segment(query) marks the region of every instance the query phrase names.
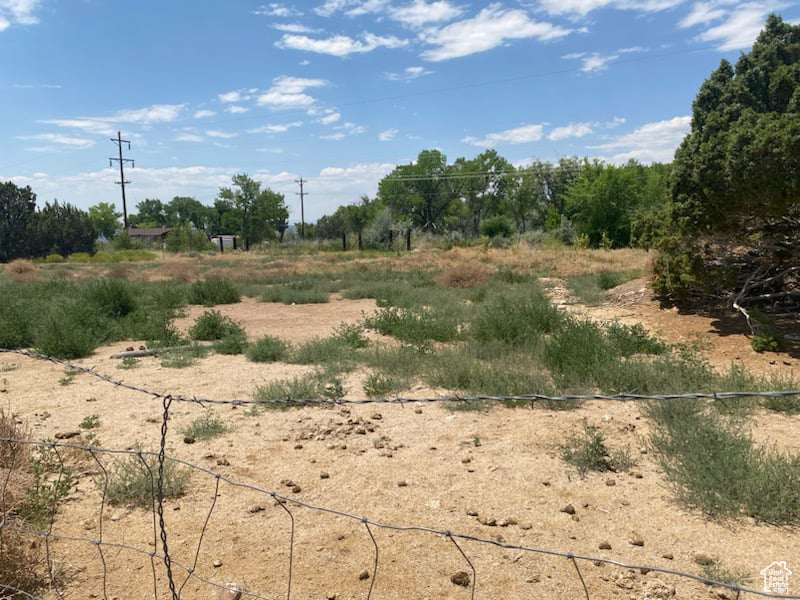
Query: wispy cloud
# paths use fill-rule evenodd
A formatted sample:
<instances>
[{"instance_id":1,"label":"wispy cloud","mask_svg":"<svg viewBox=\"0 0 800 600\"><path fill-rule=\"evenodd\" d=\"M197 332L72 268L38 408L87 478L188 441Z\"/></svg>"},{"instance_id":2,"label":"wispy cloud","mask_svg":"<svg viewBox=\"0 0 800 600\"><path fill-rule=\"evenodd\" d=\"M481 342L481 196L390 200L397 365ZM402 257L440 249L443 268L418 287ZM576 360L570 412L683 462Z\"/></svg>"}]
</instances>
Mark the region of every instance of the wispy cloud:
<instances>
[{"instance_id":1,"label":"wispy cloud","mask_svg":"<svg viewBox=\"0 0 800 600\"><path fill-rule=\"evenodd\" d=\"M304 35L285 34L276 44L277 48L290 49L342 57L357 53L368 53L380 48L399 48L408 45L408 40L401 39L394 36L382 36L366 32L357 39L344 35L336 35L326 38L314 38Z\"/></svg>"},{"instance_id":2,"label":"wispy cloud","mask_svg":"<svg viewBox=\"0 0 800 600\"><path fill-rule=\"evenodd\" d=\"M75 129L88 133L103 135L110 135L114 133L114 127L124 124L146 126L159 123L168 123L176 120L184 112L185 104L158 104L143 108L123 110L109 116L95 117L87 117L39 120L40 123L55 125L62 128Z\"/></svg>"},{"instance_id":3,"label":"wispy cloud","mask_svg":"<svg viewBox=\"0 0 800 600\"><path fill-rule=\"evenodd\" d=\"M44 133L35 135L23 136L17 136L18 139L34 141L45 142L59 146L66 146L78 149L82 149L91 147L95 145L95 140L52 133ZM41 150L45 148L38 147L33 149Z\"/></svg>"},{"instance_id":4,"label":"wispy cloud","mask_svg":"<svg viewBox=\"0 0 800 600\"><path fill-rule=\"evenodd\" d=\"M257 9L253 10L251 14L262 16L285 18L298 16L302 16L303 13L293 7L289 7L282 3L261 4Z\"/></svg>"},{"instance_id":5,"label":"wispy cloud","mask_svg":"<svg viewBox=\"0 0 800 600\"><path fill-rule=\"evenodd\" d=\"M421 66L413 66L405 68L401 73L391 72L385 73L385 78L392 81L409 81L424 76L432 74L434 71L425 68Z\"/></svg>"},{"instance_id":6,"label":"wispy cloud","mask_svg":"<svg viewBox=\"0 0 800 600\"><path fill-rule=\"evenodd\" d=\"M221 139L231 139L237 137L238 133L219 130L208 130L204 133L209 137Z\"/></svg>"},{"instance_id":7,"label":"wispy cloud","mask_svg":"<svg viewBox=\"0 0 800 600\"><path fill-rule=\"evenodd\" d=\"M717 25L710 28L698 35L698 40L717 44L719 50L726 51L746 49L751 46L762 29L766 18L770 13L781 8L785 5L774 2L751 2L738 5L730 10L725 10L724 21ZM706 23L722 16L722 14L712 19L708 19Z\"/></svg>"},{"instance_id":8,"label":"wispy cloud","mask_svg":"<svg viewBox=\"0 0 800 600\"><path fill-rule=\"evenodd\" d=\"M197 119L208 118L214 116L217 112L210 110L203 109L201 110L197 110L192 116Z\"/></svg>"},{"instance_id":9,"label":"wispy cloud","mask_svg":"<svg viewBox=\"0 0 800 600\"><path fill-rule=\"evenodd\" d=\"M388 11L390 18L403 24L409 27L420 27L432 23L439 23L451 20L459 16L463 13L463 9L459 6L453 4L447 0L443 0L428 2L425 0L414 0L411 3L399 6L390 7Z\"/></svg>"},{"instance_id":10,"label":"wispy cloud","mask_svg":"<svg viewBox=\"0 0 800 600\"><path fill-rule=\"evenodd\" d=\"M632 132L621 135L611 141L598 145L590 146L588 148L609 152L604 158L612 162L619 163L634 159L644 162L668 162L672 160L675 150L690 129L691 116L678 116L673 118L644 124Z\"/></svg>"},{"instance_id":11,"label":"wispy cloud","mask_svg":"<svg viewBox=\"0 0 800 600\"><path fill-rule=\"evenodd\" d=\"M225 112L232 114L242 114L247 112L250 110L249 108L237 105L232 105L225 108Z\"/></svg>"},{"instance_id":12,"label":"wispy cloud","mask_svg":"<svg viewBox=\"0 0 800 600\"><path fill-rule=\"evenodd\" d=\"M288 123L270 124L247 130L248 133L256 134L259 133L267 133L272 134L285 132L292 128L302 127L303 123L302 121L294 121Z\"/></svg>"},{"instance_id":13,"label":"wispy cloud","mask_svg":"<svg viewBox=\"0 0 800 600\"><path fill-rule=\"evenodd\" d=\"M553 15L568 15L578 17L583 17L596 9L609 8L646 13L658 12L669 9L681 4L686 0L539 0L539 6L546 12Z\"/></svg>"},{"instance_id":14,"label":"wispy cloud","mask_svg":"<svg viewBox=\"0 0 800 600\"><path fill-rule=\"evenodd\" d=\"M490 50L510 40L528 39L533 38L543 42L563 37L569 34L572 30L549 23L533 20L526 11L519 9L506 9L498 4L492 4L482 10L474 17L455 22L443 27L426 29L420 36L425 43L434 47L422 53L422 57L431 61L441 61L465 56Z\"/></svg>"},{"instance_id":15,"label":"wispy cloud","mask_svg":"<svg viewBox=\"0 0 800 600\"><path fill-rule=\"evenodd\" d=\"M391 128L378 133L378 140L384 142L390 141L394 140L396 136L399 132L399 130L395 128Z\"/></svg>"},{"instance_id":16,"label":"wispy cloud","mask_svg":"<svg viewBox=\"0 0 800 600\"><path fill-rule=\"evenodd\" d=\"M497 132L487 134L481 138L470 136L463 138L462 142L479 147L493 147L503 143L514 144L520 144L533 142L541 140L543 136L544 128L544 124L528 124L519 127Z\"/></svg>"},{"instance_id":17,"label":"wispy cloud","mask_svg":"<svg viewBox=\"0 0 800 600\"><path fill-rule=\"evenodd\" d=\"M39 23L39 17L35 14L41 4L40 0L0 0L0 32L9 28L12 24L27 25L33 25Z\"/></svg>"},{"instance_id":18,"label":"wispy cloud","mask_svg":"<svg viewBox=\"0 0 800 600\"><path fill-rule=\"evenodd\" d=\"M258 96L258 104L275 109L304 108L311 108L317 100L305 92L308 90L326 86L328 82L322 79L308 78L302 78L283 75L274 79L270 88L264 93Z\"/></svg>"},{"instance_id":19,"label":"wispy cloud","mask_svg":"<svg viewBox=\"0 0 800 600\"><path fill-rule=\"evenodd\" d=\"M570 123L567 125L554 128L547 136L548 139L552 141L558 141L570 138L580 138L593 133L594 131L592 123L584 122L580 122L576 123Z\"/></svg>"},{"instance_id":20,"label":"wispy cloud","mask_svg":"<svg viewBox=\"0 0 800 600\"><path fill-rule=\"evenodd\" d=\"M606 70L610 64L620 59L623 55L642 52L647 52L648 48L638 46L622 48L608 54L603 54L596 52L586 52L570 53L562 56L562 59L571 60L581 60L581 71L585 73L591 73Z\"/></svg>"},{"instance_id":21,"label":"wispy cloud","mask_svg":"<svg viewBox=\"0 0 800 600\"><path fill-rule=\"evenodd\" d=\"M297 34L318 32L320 30L298 23L274 23L270 26L275 30L287 33L293 33Z\"/></svg>"}]
</instances>

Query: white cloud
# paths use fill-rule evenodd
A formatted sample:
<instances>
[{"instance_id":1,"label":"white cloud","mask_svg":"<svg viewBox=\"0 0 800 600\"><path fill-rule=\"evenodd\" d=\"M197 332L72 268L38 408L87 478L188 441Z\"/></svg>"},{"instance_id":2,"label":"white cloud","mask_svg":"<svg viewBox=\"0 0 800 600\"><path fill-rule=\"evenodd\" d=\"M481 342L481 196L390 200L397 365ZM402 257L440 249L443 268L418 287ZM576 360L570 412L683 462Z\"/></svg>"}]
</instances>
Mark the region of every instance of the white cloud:
<instances>
[{"instance_id":1,"label":"white cloud","mask_svg":"<svg viewBox=\"0 0 800 600\"><path fill-rule=\"evenodd\" d=\"M50 133L41 134L26 136L16 136L22 140L27 140L47 142L61 146L67 146L79 149L89 148L95 145L95 141L91 139L68 136Z\"/></svg>"},{"instance_id":2,"label":"white cloud","mask_svg":"<svg viewBox=\"0 0 800 600\"><path fill-rule=\"evenodd\" d=\"M256 128L247 130L247 132L255 134L258 133L283 133L289 130L289 129L299 127L303 125L303 121L293 121L295 122L276 124L269 124Z\"/></svg>"},{"instance_id":3,"label":"white cloud","mask_svg":"<svg viewBox=\"0 0 800 600\"><path fill-rule=\"evenodd\" d=\"M296 16L301 16L303 13L292 7L288 7L281 3L270 3L266 5L261 5L251 13L251 14L262 16L267 16L284 18Z\"/></svg>"},{"instance_id":4,"label":"white cloud","mask_svg":"<svg viewBox=\"0 0 800 600\"><path fill-rule=\"evenodd\" d=\"M682 4L685 0L539 0L539 6L548 13L554 15L567 15L583 17L594 10L602 8L611 8L619 10L627 10L648 13L666 10Z\"/></svg>"},{"instance_id":5,"label":"white cloud","mask_svg":"<svg viewBox=\"0 0 800 600\"><path fill-rule=\"evenodd\" d=\"M383 142L388 141L392 141L396 136L399 132L399 130L395 128L391 128L381 132L378 135L378 140Z\"/></svg>"},{"instance_id":6,"label":"white cloud","mask_svg":"<svg viewBox=\"0 0 800 600\"><path fill-rule=\"evenodd\" d=\"M470 136L463 138L462 142L475 146L482 147L493 147L501 143L518 144L528 143L538 141L542 139L544 126L541 124L529 124L515 128L493 133L489 133L482 138L478 138Z\"/></svg>"},{"instance_id":7,"label":"white cloud","mask_svg":"<svg viewBox=\"0 0 800 600\"><path fill-rule=\"evenodd\" d=\"M717 43L720 51L729 51L749 48L753 43L764 26L764 22L769 13L783 6L772 2L761 3L757 2L741 4L728 12L724 22L705 31L698 36L699 41Z\"/></svg>"},{"instance_id":8,"label":"white cloud","mask_svg":"<svg viewBox=\"0 0 800 600\"><path fill-rule=\"evenodd\" d=\"M562 56L562 59L571 60L581 60L581 70L585 73L589 73L601 71L607 69L609 64L618 60L622 55L649 51L648 49L640 46L633 46L635 47L621 48L609 54L601 54L597 52L588 53L584 52L574 53L570 53Z\"/></svg>"},{"instance_id":9,"label":"white cloud","mask_svg":"<svg viewBox=\"0 0 800 600\"><path fill-rule=\"evenodd\" d=\"M557 141L569 138L580 138L593 133L593 123L579 122L577 123L570 123L567 125L554 128L547 136L550 141Z\"/></svg>"},{"instance_id":10,"label":"white cloud","mask_svg":"<svg viewBox=\"0 0 800 600\"><path fill-rule=\"evenodd\" d=\"M272 28L279 31L287 33L313 33L319 31L319 30L307 26L300 23L272 23Z\"/></svg>"},{"instance_id":11,"label":"white cloud","mask_svg":"<svg viewBox=\"0 0 800 600\"><path fill-rule=\"evenodd\" d=\"M319 123L326 125L329 125L338 122L341 118L341 114L336 111L328 109L329 110L325 110L326 114L318 119Z\"/></svg>"},{"instance_id":12,"label":"white cloud","mask_svg":"<svg viewBox=\"0 0 800 600\"><path fill-rule=\"evenodd\" d=\"M182 142L190 142L195 143L204 142L204 137L198 134L189 132L179 134L180 135L176 136L175 141Z\"/></svg>"},{"instance_id":13,"label":"white cloud","mask_svg":"<svg viewBox=\"0 0 800 600\"><path fill-rule=\"evenodd\" d=\"M246 99L245 95L240 91L231 91L226 93L218 94L218 98L220 102L225 103L233 103L240 102Z\"/></svg>"},{"instance_id":14,"label":"white cloud","mask_svg":"<svg viewBox=\"0 0 800 600\"><path fill-rule=\"evenodd\" d=\"M385 75L386 79L393 81L408 81L434 73L433 71L421 66L406 67L401 73L386 72Z\"/></svg>"},{"instance_id":15,"label":"white cloud","mask_svg":"<svg viewBox=\"0 0 800 600\"><path fill-rule=\"evenodd\" d=\"M228 132L220 130L206 130L206 135L213 138L225 139L229 139L234 138L238 136L238 134L233 132Z\"/></svg>"},{"instance_id":16,"label":"white cloud","mask_svg":"<svg viewBox=\"0 0 800 600\"><path fill-rule=\"evenodd\" d=\"M242 114L247 112L251 109L237 105L233 105L226 108L225 107L225 111L231 114Z\"/></svg>"},{"instance_id":17,"label":"white cloud","mask_svg":"<svg viewBox=\"0 0 800 600\"><path fill-rule=\"evenodd\" d=\"M384 10L388 4L388 0L328 0L324 3L313 10L319 15L325 17L329 17L338 12L343 12L351 17L380 12Z\"/></svg>"},{"instance_id":18,"label":"white cloud","mask_svg":"<svg viewBox=\"0 0 800 600\"><path fill-rule=\"evenodd\" d=\"M354 53L367 53L382 47L389 48L399 48L407 45L409 41L392 36L380 36L365 31L358 40L345 35L337 35L327 38L314 38L304 35L285 34L276 44L278 48L291 49L335 56L344 57Z\"/></svg>"},{"instance_id":19,"label":"white cloud","mask_svg":"<svg viewBox=\"0 0 800 600\"><path fill-rule=\"evenodd\" d=\"M362 134L367 131L365 127L351 122L345 122L340 125L333 126L334 133L319 135L320 139L339 141L349 136Z\"/></svg>"},{"instance_id":20,"label":"white cloud","mask_svg":"<svg viewBox=\"0 0 800 600\"><path fill-rule=\"evenodd\" d=\"M10 86L16 89L61 89L63 86L59 84L25 84L15 83Z\"/></svg>"},{"instance_id":21,"label":"white cloud","mask_svg":"<svg viewBox=\"0 0 800 600\"><path fill-rule=\"evenodd\" d=\"M535 21L522 9L504 9L500 4L491 4L474 17L455 22L444 27L427 29L421 35L422 40L433 47L422 54L423 58L433 61L447 60L489 50L503 44L508 40L533 38L543 41L553 40L567 35L572 31L550 23Z\"/></svg>"},{"instance_id":22,"label":"white cloud","mask_svg":"<svg viewBox=\"0 0 800 600\"><path fill-rule=\"evenodd\" d=\"M107 117L83 117L71 119L54 119L40 120L39 123L51 124L62 128L77 129L87 133L102 135L113 135L115 131L114 127L122 124L147 126L158 123L166 123L174 121L181 115L186 105L181 104L177 105L160 104L138 109L123 110Z\"/></svg>"},{"instance_id":23,"label":"white cloud","mask_svg":"<svg viewBox=\"0 0 800 600\"><path fill-rule=\"evenodd\" d=\"M40 4L40 0L0 0L0 32L9 28L12 24L29 25L33 25L39 23L39 19L35 14Z\"/></svg>"},{"instance_id":24,"label":"white cloud","mask_svg":"<svg viewBox=\"0 0 800 600\"><path fill-rule=\"evenodd\" d=\"M704 24L719 19L727 13L724 9L720 8L712 2L696 2L693 6L689 14L680 21L679 26L682 28L689 28L700 24Z\"/></svg>"},{"instance_id":25,"label":"white cloud","mask_svg":"<svg viewBox=\"0 0 800 600\"><path fill-rule=\"evenodd\" d=\"M211 117L215 115L216 113L215 111L202 109L204 110L198 110L193 114L194 118L198 119Z\"/></svg>"},{"instance_id":26,"label":"white cloud","mask_svg":"<svg viewBox=\"0 0 800 600\"><path fill-rule=\"evenodd\" d=\"M631 159L635 159L644 162L668 162L672 160L675 150L689 131L691 122L691 116L678 116L671 119L647 123L630 133L621 135L611 141L598 145L588 147L613 153L604 157L608 162L621 163Z\"/></svg>"},{"instance_id":27,"label":"white cloud","mask_svg":"<svg viewBox=\"0 0 800 600\"><path fill-rule=\"evenodd\" d=\"M451 20L461 15L463 11L461 7L452 4L446 0L441 0L429 2L425 0L415 0L407 5L389 8L389 17L409 27L419 27L431 23L437 23Z\"/></svg>"},{"instance_id":28,"label":"white cloud","mask_svg":"<svg viewBox=\"0 0 800 600\"><path fill-rule=\"evenodd\" d=\"M335 132L337 133L325 134L319 136L320 139L336 141L343 140L346 136L346 134L342 132Z\"/></svg>"},{"instance_id":29,"label":"white cloud","mask_svg":"<svg viewBox=\"0 0 800 600\"><path fill-rule=\"evenodd\" d=\"M324 87L329 83L324 79L301 78L283 75L274 79L270 88L258 97L258 104L275 109L300 108L310 108L316 103L315 99L305 92L309 89Z\"/></svg>"}]
</instances>

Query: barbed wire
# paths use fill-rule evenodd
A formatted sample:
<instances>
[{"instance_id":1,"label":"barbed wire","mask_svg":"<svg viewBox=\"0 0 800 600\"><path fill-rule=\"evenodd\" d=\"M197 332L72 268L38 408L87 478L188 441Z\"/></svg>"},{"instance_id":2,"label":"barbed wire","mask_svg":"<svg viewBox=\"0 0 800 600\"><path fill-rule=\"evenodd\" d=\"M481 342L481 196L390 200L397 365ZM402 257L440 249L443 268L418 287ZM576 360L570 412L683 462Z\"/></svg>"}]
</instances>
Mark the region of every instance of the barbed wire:
<instances>
[{"instance_id":1,"label":"barbed wire","mask_svg":"<svg viewBox=\"0 0 800 600\"><path fill-rule=\"evenodd\" d=\"M635 393L601 394L548 395L535 393L510 395L456 394L421 397L406 397L400 396L359 398L355 399L337 398L318 398L269 400L249 399L217 399L154 391L144 387L128 383L97 371L92 367L87 367L61 359L28 350L16 349L0 349L0 353L11 353L56 364L74 372L86 374L120 388L144 394L160 400L168 397L173 402L191 403L202 405L263 406L295 407L329 405L401 404L455 402L467 403L484 402L529 402L566 403L590 401L618 401L622 402L647 401L714 400L720 401L747 398L781 398L800 396L800 390L777 390L767 391L759 390L675 393L671 394L639 394Z\"/></svg>"},{"instance_id":2,"label":"barbed wire","mask_svg":"<svg viewBox=\"0 0 800 600\"><path fill-rule=\"evenodd\" d=\"M371 597L379 564L378 543L370 527L389 531L427 534L445 539L453 543L472 573L469 586L472 599L476 595L477 569L458 541L468 542L510 550L567 559L575 569L585 596L591 600L591 595L578 562L589 562L644 572L653 572L688 579L705 585L723 588L739 594L750 594L761 597L800 600L800 595L776 594L743 586L733 582L719 581L696 574L659 566L635 564L608 558L540 547L528 546L420 525L405 525L381 521L333 508L316 505L301 499L292 498L254 484L237 480L208 468L179 458L164 456L163 460L213 478L215 482L211 506L200 530L198 542L192 566L182 564L169 557L168 552L147 551L130 544L104 540L100 531L97 539L56 533L50 529L42 532L20 524L14 519L4 518L0 525L0 530L15 527L35 536L43 538L46 542L48 567L52 564L51 550L47 542L57 540L89 543L95 546L121 549L163 560L187 573L187 581L193 577L202 583L222 589L230 587L199 576L196 572L197 557L219 494L219 486L222 481L234 488L246 489L273 499L278 506L288 513L291 521L287 593L287 599L291 600L295 537L294 532L294 515L291 508L301 508L350 520L364 525L374 549L373 571L367 599ZM145 463L147 458L160 460L161 454L139 450L106 448L65 442L41 441L20 438L0 437L0 443L19 446L27 445L56 450L65 449L84 452L96 459L98 454L131 456ZM240 590L243 596L266 600L265 596L246 590ZM60 457L59 478L64 476L66 470ZM56 507L52 506L50 524L55 520ZM103 584L105 589L107 574L103 562ZM101 507L106 503L104 491ZM174 597L181 598L179 589ZM153 502L153 512L158 502ZM6 505L3 497L0 505ZM5 586L0 582L0 591Z\"/></svg>"}]
</instances>

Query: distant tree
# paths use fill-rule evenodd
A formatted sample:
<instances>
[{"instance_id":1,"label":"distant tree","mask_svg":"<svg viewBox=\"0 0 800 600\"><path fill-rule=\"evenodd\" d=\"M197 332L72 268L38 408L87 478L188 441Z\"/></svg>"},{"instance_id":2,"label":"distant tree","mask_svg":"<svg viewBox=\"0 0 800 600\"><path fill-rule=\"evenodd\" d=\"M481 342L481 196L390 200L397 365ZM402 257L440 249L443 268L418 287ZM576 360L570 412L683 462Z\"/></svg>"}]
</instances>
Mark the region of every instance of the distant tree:
<instances>
[{"instance_id":1,"label":"distant tree","mask_svg":"<svg viewBox=\"0 0 800 600\"><path fill-rule=\"evenodd\" d=\"M445 155L438 150L423 150L414 163L396 167L393 172L379 183L379 197L397 215L408 220L413 226L428 231L434 232L443 230L446 216L452 205L456 195L452 180L446 177L450 172Z\"/></svg>"},{"instance_id":2,"label":"distant tree","mask_svg":"<svg viewBox=\"0 0 800 600\"><path fill-rule=\"evenodd\" d=\"M77 252L93 252L97 233L89 214L69 204L56 201L45 205L36 215L32 228L31 241L31 255L36 256L42 256L53 253L67 255Z\"/></svg>"},{"instance_id":3,"label":"distant tree","mask_svg":"<svg viewBox=\"0 0 800 600\"><path fill-rule=\"evenodd\" d=\"M234 219L238 220L238 233L243 237L245 249L248 250L251 244L277 235L279 231L285 231L288 220L288 213L283 196L268 189L262 190L261 183L244 174L237 174L232 177L232 187L221 187L215 206L226 207L226 212L222 219L221 226L225 228L232 227Z\"/></svg>"},{"instance_id":4,"label":"distant tree","mask_svg":"<svg viewBox=\"0 0 800 600\"><path fill-rule=\"evenodd\" d=\"M343 207L343 220L348 230L356 233L357 239L358 249L363 251L363 240L362 238L364 230L371 220L373 215L373 207L368 196L362 196L359 203Z\"/></svg>"},{"instance_id":5,"label":"distant tree","mask_svg":"<svg viewBox=\"0 0 800 600\"><path fill-rule=\"evenodd\" d=\"M89 216L98 234L103 236L108 240L112 239L120 228L120 224L119 220L123 213L116 212L115 205L111 203L101 202L89 208Z\"/></svg>"},{"instance_id":6,"label":"distant tree","mask_svg":"<svg viewBox=\"0 0 800 600\"><path fill-rule=\"evenodd\" d=\"M163 209L165 225L172 227L182 224L192 224L196 229L205 230L209 227L212 220L212 209L192 197L175 196Z\"/></svg>"},{"instance_id":7,"label":"distant tree","mask_svg":"<svg viewBox=\"0 0 800 600\"><path fill-rule=\"evenodd\" d=\"M4 183L0 181L0 262L6 262L19 257L26 256L29 249L30 228L35 217L36 196L29 187L20 187L9 181Z\"/></svg>"},{"instance_id":8,"label":"distant tree","mask_svg":"<svg viewBox=\"0 0 800 600\"><path fill-rule=\"evenodd\" d=\"M136 204L137 213L129 218L129 222L135 226L143 228L150 227L161 227L166 226L168 221L164 204L158 199L146 199Z\"/></svg>"},{"instance_id":9,"label":"distant tree","mask_svg":"<svg viewBox=\"0 0 800 600\"><path fill-rule=\"evenodd\" d=\"M454 178L454 186L465 205L470 218L471 226L471 233L475 235L479 234L481 221L488 216L495 215L501 211L503 201L513 182L506 173L515 171L513 166L493 149L489 149L470 160L462 158L457 159L450 169L450 173Z\"/></svg>"}]
</instances>

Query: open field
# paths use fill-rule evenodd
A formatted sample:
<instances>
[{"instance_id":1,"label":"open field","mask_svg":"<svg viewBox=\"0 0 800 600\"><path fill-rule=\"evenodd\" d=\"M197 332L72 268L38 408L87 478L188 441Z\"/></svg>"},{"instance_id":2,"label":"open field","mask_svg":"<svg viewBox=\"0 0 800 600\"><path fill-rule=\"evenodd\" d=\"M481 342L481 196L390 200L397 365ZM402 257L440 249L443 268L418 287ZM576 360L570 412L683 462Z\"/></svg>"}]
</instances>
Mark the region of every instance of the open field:
<instances>
[{"instance_id":1,"label":"open field","mask_svg":"<svg viewBox=\"0 0 800 600\"><path fill-rule=\"evenodd\" d=\"M101 342L90 335L88 356L67 357L75 363L157 392L224 399L263 400L261 408L173 403L166 438L166 454L301 501L395 525L418 525L521 546L551 549L677 570L760 588L760 571L773 561L800 557L800 542L793 529L800 521L800 497L773 481L780 474L798 477L798 408L745 401L731 406L708 403L685 421L720 424L734 441L743 430L759 459L747 462L754 474L719 472L717 502L710 501L691 483L686 468L669 471L663 462L675 459L653 435L674 435L665 416L641 404L592 401L573 406L424 403L324 406L276 410L270 402L321 395L344 400L397 395L420 398L456 393L492 394L614 392L662 393L711 390L796 388L798 357L783 353L755 354L742 331L715 329L720 319L661 310L646 289L647 254L636 250L594 251L553 249L419 251L408 254L196 257L110 266L58 264L8 270L0 282L5 297L23 297L47 314L50 297L106 298L88 285L101 276L129 282L137 291L127 314L110 316L96 327L113 333ZM376 574L370 533L357 521L288 504L295 522L292 599L365 598L373 581L372 598L469 598L472 590L450 581L454 573L471 570L450 540L424 532L373 529L380 555ZM104 448L158 450L163 411L160 401L53 364L9 353L0 355L0 399L36 439L64 438ZM197 575L221 584L236 582L261 598L286 597L291 519L271 497L222 482L197 556ZM476 567L476 598L580 598L585 596L570 560L464 541L459 544ZM592 599L735 598L735 593L666 575L582 561L580 568ZM59 504L53 531L58 536L96 538L99 534L103 468L113 474L126 457L64 452L76 481ZM173 561L191 566L215 490L216 479L194 471L182 495L164 501ZM242 354L188 350L123 362L110 355L153 342L152 338L130 339L129 332L155 331L144 315L163 312L175 323L170 339L230 337L231 321L243 329ZM52 548L67 597L105 597L98 548L85 542L53 541ZM153 598L150 557L108 547L104 553L109 598ZM153 551L153 513L124 499L104 505L102 538ZM588 425L601 433L611 454L626 459L608 470L567 461L565 449ZM233 283L242 300L213 306L219 336L198 334L197 323L213 307L185 303L200 292L192 283L216 278ZM569 282L599 272L619 273L622 283L582 304ZM757 490L767 480L781 493L759 504L750 492L727 499L727 489ZM186 584L182 598L215 598L217 590L193 578ZM21 310L37 347L46 319ZM733 468L734 462L707 449L692 458ZM164 301L163 287L180 291L183 299ZM156 566L160 589L166 590L163 565ZM615 319L629 327L606 326ZM176 569L179 584L187 573Z\"/></svg>"}]
</instances>

